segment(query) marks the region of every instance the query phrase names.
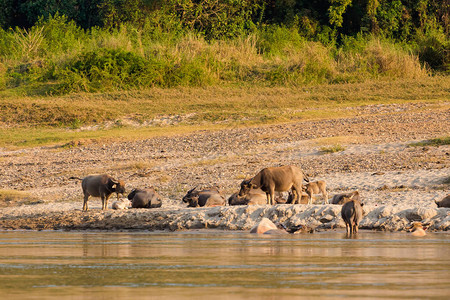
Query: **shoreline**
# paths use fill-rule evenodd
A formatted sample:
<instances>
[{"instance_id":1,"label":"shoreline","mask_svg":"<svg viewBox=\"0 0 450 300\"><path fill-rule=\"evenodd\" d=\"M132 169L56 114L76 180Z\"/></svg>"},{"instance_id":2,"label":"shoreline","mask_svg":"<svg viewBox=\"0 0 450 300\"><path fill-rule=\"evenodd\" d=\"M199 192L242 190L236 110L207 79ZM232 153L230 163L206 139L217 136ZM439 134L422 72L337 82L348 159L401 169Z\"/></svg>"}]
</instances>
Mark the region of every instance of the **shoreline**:
<instances>
[{"instance_id":1,"label":"shoreline","mask_svg":"<svg viewBox=\"0 0 450 300\"><path fill-rule=\"evenodd\" d=\"M265 205L209 207L199 208L167 208L145 209L111 210L102 211L98 209L94 209L84 212L79 209L66 209L46 213L38 212L48 204L35 204L40 209L34 213L21 214L20 209L7 213L4 208L3 215L0 219L0 229L5 230L129 230L158 230L171 231L201 229L239 230L248 231L264 217L274 222L279 222L289 226L303 225L307 228L319 231L329 230L346 227L340 215L342 205L306 205L300 204L292 205L280 204L272 206ZM364 205L365 214L360 224L360 229L388 231L402 231L414 221L429 222L429 231L450 231L450 208L424 208L420 207L406 208L402 206L385 205L381 206L373 205Z\"/></svg>"}]
</instances>

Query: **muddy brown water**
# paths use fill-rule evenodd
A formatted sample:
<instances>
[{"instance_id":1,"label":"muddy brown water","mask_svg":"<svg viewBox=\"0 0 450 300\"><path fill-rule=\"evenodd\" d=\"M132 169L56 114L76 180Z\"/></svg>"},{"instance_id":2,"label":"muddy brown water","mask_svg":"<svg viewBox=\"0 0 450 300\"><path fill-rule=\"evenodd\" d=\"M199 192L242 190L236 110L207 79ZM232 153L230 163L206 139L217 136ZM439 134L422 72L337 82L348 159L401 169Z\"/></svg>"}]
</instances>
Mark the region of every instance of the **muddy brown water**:
<instances>
[{"instance_id":1,"label":"muddy brown water","mask_svg":"<svg viewBox=\"0 0 450 300\"><path fill-rule=\"evenodd\" d=\"M415 238L403 232L388 233L384 232L360 231L356 238L346 238L344 232L336 231L297 235L252 235L247 233L208 230L170 233L166 232L104 232L6 231L0 232L0 299L247 299L265 299L330 298L409 299L447 299L450 295L450 234L445 232L431 233L421 238Z\"/></svg>"}]
</instances>

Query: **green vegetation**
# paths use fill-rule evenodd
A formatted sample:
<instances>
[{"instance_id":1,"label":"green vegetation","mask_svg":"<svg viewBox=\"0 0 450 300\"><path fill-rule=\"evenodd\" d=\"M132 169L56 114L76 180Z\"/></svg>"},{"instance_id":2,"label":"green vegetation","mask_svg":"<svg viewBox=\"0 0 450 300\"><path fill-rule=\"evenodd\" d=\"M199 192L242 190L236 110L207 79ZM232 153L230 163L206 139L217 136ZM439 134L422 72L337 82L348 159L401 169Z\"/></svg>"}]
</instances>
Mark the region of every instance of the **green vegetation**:
<instances>
[{"instance_id":1,"label":"green vegetation","mask_svg":"<svg viewBox=\"0 0 450 300\"><path fill-rule=\"evenodd\" d=\"M437 138L420 142L409 144L409 146L434 146L436 147L444 145L450 145L450 136L446 136L446 137Z\"/></svg>"},{"instance_id":2,"label":"green vegetation","mask_svg":"<svg viewBox=\"0 0 450 300\"><path fill-rule=\"evenodd\" d=\"M403 1L370 0L320 1L295 1L185 0L115 0L9 1L0 4L0 77L0 88L27 95L57 95L80 92L99 92L160 87L228 85L293 86L362 82L375 79L420 78L434 72L449 72L450 42L448 35L448 7L431 0Z\"/></svg>"},{"instance_id":3,"label":"green vegetation","mask_svg":"<svg viewBox=\"0 0 450 300\"><path fill-rule=\"evenodd\" d=\"M326 146L322 146L319 150L321 153L325 154L334 153L342 151L346 150L344 149L346 148L339 144L335 144L337 145Z\"/></svg>"},{"instance_id":4,"label":"green vegetation","mask_svg":"<svg viewBox=\"0 0 450 300\"><path fill-rule=\"evenodd\" d=\"M448 5L436 0L395 1L379 0L312 1L226 0L69 0L55 1L7 0L0 3L0 121L0 145L26 146L64 143L69 147L80 140L156 135L189 131L206 125L212 128L279 122L344 115L339 105L349 106L410 101L433 101L438 105L449 96L450 49ZM161 118L181 118L169 127L147 122ZM130 126L130 122L143 125L136 134L138 126ZM86 126L95 126L97 130L87 130Z\"/></svg>"}]
</instances>

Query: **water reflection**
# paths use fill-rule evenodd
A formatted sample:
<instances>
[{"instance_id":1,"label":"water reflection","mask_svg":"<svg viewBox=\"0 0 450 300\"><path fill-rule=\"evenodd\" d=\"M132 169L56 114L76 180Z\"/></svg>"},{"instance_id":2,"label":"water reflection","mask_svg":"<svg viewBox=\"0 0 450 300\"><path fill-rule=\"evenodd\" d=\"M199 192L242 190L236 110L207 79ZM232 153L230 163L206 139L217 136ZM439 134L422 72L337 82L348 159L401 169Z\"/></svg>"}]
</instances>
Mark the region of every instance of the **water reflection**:
<instances>
[{"instance_id":1,"label":"water reflection","mask_svg":"<svg viewBox=\"0 0 450 300\"><path fill-rule=\"evenodd\" d=\"M208 298L221 299L288 299L299 296L322 297L419 297L444 297L450 294L450 244L447 233L430 234L423 238L412 238L404 233L360 232L356 238L346 239L342 232L331 232L299 235L265 236L252 235L240 232L220 232L216 231L171 233L81 232L0 232L0 298L5 299L43 298L124 299L140 297L164 299Z\"/></svg>"}]
</instances>

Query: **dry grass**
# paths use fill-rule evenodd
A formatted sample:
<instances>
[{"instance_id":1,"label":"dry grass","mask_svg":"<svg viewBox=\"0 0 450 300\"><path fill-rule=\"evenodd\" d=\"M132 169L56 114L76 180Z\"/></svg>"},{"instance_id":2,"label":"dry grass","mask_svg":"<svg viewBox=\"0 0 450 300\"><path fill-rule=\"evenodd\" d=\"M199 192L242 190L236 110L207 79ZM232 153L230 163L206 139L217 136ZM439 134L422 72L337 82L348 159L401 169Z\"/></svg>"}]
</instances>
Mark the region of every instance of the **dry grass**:
<instances>
[{"instance_id":1,"label":"dry grass","mask_svg":"<svg viewBox=\"0 0 450 300\"><path fill-rule=\"evenodd\" d=\"M280 123L302 120L348 117L356 114L352 111L343 108L363 105L413 102L427 102L448 110L448 100L450 96L450 77L435 77L424 80L377 81L364 83L310 86L295 88L273 87L222 87L159 89L99 94L76 94L58 97L17 97L6 92L0 92L0 105L2 112L0 119L0 147L29 147L39 145L58 145L77 146L77 141L94 142L99 140L136 139L165 135L183 134L205 128L212 130L240 126ZM131 117L138 123L148 122L162 115L191 116L174 125L145 126L137 127L126 125L122 122L113 122ZM100 130L80 130L81 126L100 124ZM114 125L106 129L101 127L107 120Z\"/></svg>"},{"instance_id":2,"label":"dry grass","mask_svg":"<svg viewBox=\"0 0 450 300\"><path fill-rule=\"evenodd\" d=\"M233 155L229 156L225 156L209 159L202 159L200 160L189 164L189 166L194 167L210 166L219 165L233 161L234 161L239 157L236 155Z\"/></svg>"},{"instance_id":3,"label":"dry grass","mask_svg":"<svg viewBox=\"0 0 450 300\"><path fill-rule=\"evenodd\" d=\"M316 146L327 146L341 144L347 145L350 144L357 144L364 143L364 137L360 136L337 136L333 137L330 137L320 138L309 140L308 139L308 143L309 143Z\"/></svg>"},{"instance_id":4,"label":"dry grass","mask_svg":"<svg viewBox=\"0 0 450 300\"><path fill-rule=\"evenodd\" d=\"M29 204L35 201L37 201L37 198L36 198L29 193L20 191L12 190L0 189L0 207L16 206L24 204Z\"/></svg>"}]
</instances>

